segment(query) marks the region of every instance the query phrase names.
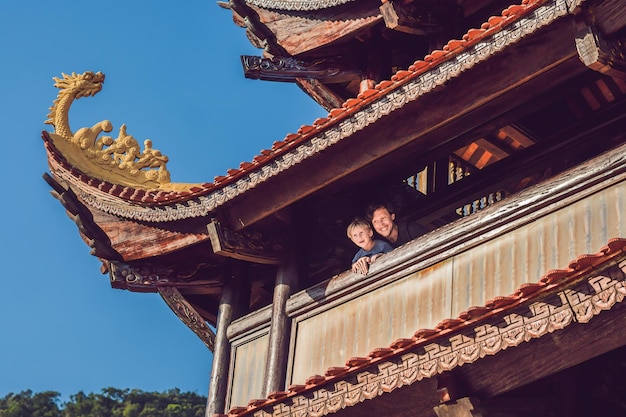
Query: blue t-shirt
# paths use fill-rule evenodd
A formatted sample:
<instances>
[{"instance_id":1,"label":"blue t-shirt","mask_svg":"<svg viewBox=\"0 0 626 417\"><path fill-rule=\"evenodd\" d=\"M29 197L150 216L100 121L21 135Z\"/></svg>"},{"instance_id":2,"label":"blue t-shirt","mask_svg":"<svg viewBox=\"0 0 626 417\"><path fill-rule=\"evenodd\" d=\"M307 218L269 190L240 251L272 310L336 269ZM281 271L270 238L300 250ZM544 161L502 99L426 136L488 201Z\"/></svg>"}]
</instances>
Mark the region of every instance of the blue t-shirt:
<instances>
[{"instance_id":1,"label":"blue t-shirt","mask_svg":"<svg viewBox=\"0 0 626 417\"><path fill-rule=\"evenodd\" d=\"M379 239L375 239L373 248L371 250L367 251L361 248L359 250L353 258L352 263L354 263L359 259L363 257L376 255L378 254L390 252L394 248L387 242Z\"/></svg>"}]
</instances>

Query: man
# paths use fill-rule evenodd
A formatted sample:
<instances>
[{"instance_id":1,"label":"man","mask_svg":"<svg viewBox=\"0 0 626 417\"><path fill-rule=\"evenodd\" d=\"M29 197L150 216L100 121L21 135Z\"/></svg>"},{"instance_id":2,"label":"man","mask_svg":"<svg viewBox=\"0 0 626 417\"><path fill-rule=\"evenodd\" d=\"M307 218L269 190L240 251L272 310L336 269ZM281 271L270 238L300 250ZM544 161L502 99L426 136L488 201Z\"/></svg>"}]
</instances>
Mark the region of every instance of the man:
<instances>
[{"instance_id":1,"label":"man","mask_svg":"<svg viewBox=\"0 0 626 417\"><path fill-rule=\"evenodd\" d=\"M379 235L385 239L395 248L396 248L414 239L428 231L417 223L405 221L397 222L393 206L389 203L371 203L366 210L366 217L371 222L374 229Z\"/></svg>"}]
</instances>

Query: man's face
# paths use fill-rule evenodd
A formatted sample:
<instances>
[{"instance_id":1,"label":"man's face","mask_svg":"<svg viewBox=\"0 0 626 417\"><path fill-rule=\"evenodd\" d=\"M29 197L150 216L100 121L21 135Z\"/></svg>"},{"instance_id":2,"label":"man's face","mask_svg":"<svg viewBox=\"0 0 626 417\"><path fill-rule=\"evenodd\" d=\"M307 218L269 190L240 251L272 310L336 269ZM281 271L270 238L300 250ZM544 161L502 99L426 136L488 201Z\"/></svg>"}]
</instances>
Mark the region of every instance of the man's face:
<instances>
[{"instance_id":1,"label":"man's face","mask_svg":"<svg viewBox=\"0 0 626 417\"><path fill-rule=\"evenodd\" d=\"M386 208L379 208L374 211L372 218L372 225L378 234L385 238L389 237L393 230L395 217L395 214L390 214Z\"/></svg>"}]
</instances>

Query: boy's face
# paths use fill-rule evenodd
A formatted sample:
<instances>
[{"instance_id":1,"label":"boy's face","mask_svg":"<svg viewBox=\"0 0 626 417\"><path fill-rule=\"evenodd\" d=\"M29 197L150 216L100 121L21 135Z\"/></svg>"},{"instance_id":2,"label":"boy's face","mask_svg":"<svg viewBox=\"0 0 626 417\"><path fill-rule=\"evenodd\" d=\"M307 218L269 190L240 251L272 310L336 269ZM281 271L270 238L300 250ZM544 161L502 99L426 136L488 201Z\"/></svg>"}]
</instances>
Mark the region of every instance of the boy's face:
<instances>
[{"instance_id":1,"label":"boy's face","mask_svg":"<svg viewBox=\"0 0 626 417\"><path fill-rule=\"evenodd\" d=\"M373 231L370 229L363 226L354 226L350 232L349 236L353 243L360 247L365 249L368 244L372 239L373 235Z\"/></svg>"}]
</instances>

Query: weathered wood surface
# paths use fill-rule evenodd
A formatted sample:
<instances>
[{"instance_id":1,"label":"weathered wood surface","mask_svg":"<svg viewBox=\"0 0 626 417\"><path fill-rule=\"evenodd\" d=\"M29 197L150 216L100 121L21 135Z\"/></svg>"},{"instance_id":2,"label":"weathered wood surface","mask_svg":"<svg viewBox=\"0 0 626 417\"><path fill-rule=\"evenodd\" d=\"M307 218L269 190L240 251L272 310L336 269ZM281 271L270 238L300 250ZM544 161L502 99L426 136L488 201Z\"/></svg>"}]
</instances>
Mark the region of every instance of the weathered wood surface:
<instances>
[{"instance_id":1,"label":"weathered wood surface","mask_svg":"<svg viewBox=\"0 0 626 417\"><path fill-rule=\"evenodd\" d=\"M428 94L355 133L349 138L336 144L334 152L326 154L323 161L313 158L304 161L290 169L290 175L277 177L260 185L241 196L240 204L228 211L232 219L240 219L245 224L251 224L365 167L375 176L374 170L380 171L404 163L410 156L441 146L462 134L512 109L553 85L589 70L579 61L574 42L574 38L577 28L572 18L561 19L529 39L522 40L515 46L492 57L487 61L449 81L445 87ZM350 147L367 148L367 152L351 153ZM533 51L533 59L528 59L528 50ZM276 193L275 189L286 190L286 193ZM352 158L346 159L348 153Z\"/></svg>"},{"instance_id":2,"label":"weathered wood surface","mask_svg":"<svg viewBox=\"0 0 626 417\"><path fill-rule=\"evenodd\" d=\"M126 220L97 210L92 209L94 220L102 229L110 240L111 246L122 256L124 261L129 261L163 255L171 252L209 240L209 236L206 226L206 221L192 220L185 222L149 224Z\"/></svg>"},{"instance_id":3,"label":"weathered wood surface","mask_svg":"<svg viewBox=\"0 0 626 417\"><path fill-rule=\"evenodd\" d=\"M338 13L332 10L328 11L316 11L308 12L305 16L260 8L255 6L248 6L258 14L260 22L275 35L276 43L289 54L295 56L352 36L357 32L362 31L382 20L378 7L379 5L374 2L365 7L353 8Z\"/></svg>"},{"instance_id":4,"label":"weathered wood surface","mask_svg":"<svg viewBox=\"0 0 626 417\"><path fill-rule=\"evenodd\" d=\"M243 336L247 333L268 325L271 319L272 313L272 306L268 304L268 306L258 309L232 322L229 326L227 333L228 338L232 341Z\"/></svg>"},{"instance_id":5,"label":"weathered wood surface","mask_svg":"<svg viewBox=\"0 0 626 417\"><path fill-rule=\"evenodd\" d=\"M232 342L231 368L231 374L229 382L229 389L227 405L227 409L247 403L252 399L262 398L262 392L264 391L265 383L264 378L267 353L269 341L269 335L266 328L239 340Z\"/></svg>"}]
</instances>

